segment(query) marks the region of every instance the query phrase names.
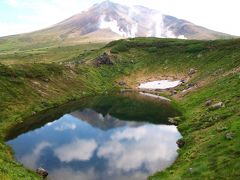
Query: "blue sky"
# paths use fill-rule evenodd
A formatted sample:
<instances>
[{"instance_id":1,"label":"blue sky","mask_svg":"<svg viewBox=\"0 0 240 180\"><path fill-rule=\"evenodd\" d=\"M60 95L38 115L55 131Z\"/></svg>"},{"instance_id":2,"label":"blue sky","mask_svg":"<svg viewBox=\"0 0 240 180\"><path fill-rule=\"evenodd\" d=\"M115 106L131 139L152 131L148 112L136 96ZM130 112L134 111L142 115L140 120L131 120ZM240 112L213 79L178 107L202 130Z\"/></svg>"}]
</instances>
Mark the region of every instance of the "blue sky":
<instances>
[{"instance_id":1,"label":"blue sky","mask_svg":"<svg viewBox=\"0 0 240 180\"><path fill-rule=\"evenodd\" d=\"M104 0L31 0L0 0L0 36L2 36L32 31L44 28L52 25L84 10L88 8L95 3L98 3ZM112 0L112 2L128 5L141 5L159 10L166 14L172 15L184 19L188 20L196 24L215 30L240 36L240 26L239 22L240 12L239 8L240 4L240 0Z\"/></svg>"}]
</instances>

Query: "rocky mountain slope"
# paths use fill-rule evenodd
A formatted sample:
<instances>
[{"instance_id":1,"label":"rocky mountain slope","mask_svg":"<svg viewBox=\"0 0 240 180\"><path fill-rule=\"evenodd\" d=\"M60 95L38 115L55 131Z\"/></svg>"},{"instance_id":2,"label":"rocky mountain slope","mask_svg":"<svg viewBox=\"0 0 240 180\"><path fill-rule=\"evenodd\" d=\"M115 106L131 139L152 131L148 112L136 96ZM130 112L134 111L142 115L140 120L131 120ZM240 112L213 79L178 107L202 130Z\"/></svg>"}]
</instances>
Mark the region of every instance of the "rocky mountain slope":
<instances>
[{"instance_id":1,"label":"rocky mountain slope","mask_svg":"<svg viewBox=\"0 0 240 180\"><path fill-rule=\"evenodd\" d=\"M151 9L141 6L136 6L130 7L110 2L111 1L105 1L101 3L93 5L90 9L74 16L64 21L47 30L50 31L65 30L65 34L64 38L76 37L80 35L83 36L87 35L91 36L95 34L102 34L102 31L111 30L111 36L122 37L160 37L167 38L202 39L212 39L229 36L228 35L210 30L196 25L190 22L167 15L163 14L159 11ZM110 35L110 32L104 35Z\"/></svg>"},{"instance_id":2,"label":"rocky mountain slope","mask_svg":"<svg viewBox=\"0 0 240 180\"><path fill-rule=\"evenodd\" d=\"M140 6L134 6L130 7L107 1L94 5L89 9L71 17L49 28L30 33L0 38L0 50L6 48L19 48L55 46L65 44L74 44L94 42L104 42L122 38L137 37L153 37L170 38L193 39L209 39L228 38L232 38L232 36L222 33L210 30L187 21L171 16L163 14L159 11Z\"/></svg>"}]
</instances>

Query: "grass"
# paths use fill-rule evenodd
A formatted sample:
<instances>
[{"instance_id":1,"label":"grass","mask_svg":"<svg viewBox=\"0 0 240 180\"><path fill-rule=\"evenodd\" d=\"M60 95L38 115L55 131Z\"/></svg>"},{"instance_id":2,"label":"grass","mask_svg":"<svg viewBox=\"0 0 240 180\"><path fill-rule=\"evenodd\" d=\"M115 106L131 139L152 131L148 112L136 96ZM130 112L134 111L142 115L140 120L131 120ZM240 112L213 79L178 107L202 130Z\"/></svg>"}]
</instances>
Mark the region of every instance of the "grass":
<instances>
[{"instance_id":1,"label":"grass","mask_svg":"<svg viewBox=\"0 0 240 180\"><path fill-rule=\"evenodd\" d=\"M18 49L3 51L1 51L0 56L0 63L11 65L9 64L16 64L37 63L43 63L62 62L72 60L77 57L91 52L92 50L101 48L106 44L104 43L85 43L87 44L83 44L72 46L65 46L67 45L60 46L40 47L42 48L29 47L25 49Z\"/></svg>"},{"instance_id":2,"label":"grass","mask_svg":"<svg viewBox=\"0 0 240 180\"><path fill-rule=\"evenodd\" d=\"M239 177L240 158L239 154L240 144L240 95L240 39L228 40L205 41L147 38L137 38L111 42L102 48L82 53L78 46L64 47L69 50L65 52L64 57L59 64L60 51L49 50L46 54L47 62L56 62L51 64L31 63L23 58L20 65L17 60L12 64L6 59L0 67L0 109L0 135L1 139L0 162L0 179L29 179L39 178L33 173L25 169L12 158L11 150L3 143L7 130L34 113L58 106L66 102L84 97L122 89L117 82L122 81L126 82L129 87L136 87L138 83L150 79L172 78L179 79L189 79L188 83L197 84L197 87L187 93L183 93L184 85L176 89L177 94L172 97L184 116L178 127L184 138L186 145L179 152L179 157L173 166L162 172L156 173L148 179L235 179ZM100 67L95 66L94 59L105 51L112 52L111 58L115 65L111 66L104 65ZM218 102L223 102L225 107L215 110L209 110L204 103L209 99ZM188 73L190 68L195 68L198 72L189 78ZM225 138L228 133L233 135L232 139ZM18 57L27 52L22 51Z\"/></svg>"}]
</instances>

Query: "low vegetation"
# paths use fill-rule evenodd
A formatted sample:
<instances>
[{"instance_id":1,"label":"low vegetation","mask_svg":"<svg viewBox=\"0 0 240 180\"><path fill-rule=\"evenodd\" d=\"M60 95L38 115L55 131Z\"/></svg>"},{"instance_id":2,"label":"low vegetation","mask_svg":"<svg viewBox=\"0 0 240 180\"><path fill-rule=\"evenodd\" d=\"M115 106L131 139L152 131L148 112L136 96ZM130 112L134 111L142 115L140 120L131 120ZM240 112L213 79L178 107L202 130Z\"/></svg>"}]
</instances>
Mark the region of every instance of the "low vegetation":
<instances>
[{"instance_id":1,"label":"low vegetation","mask_svg":"<svg viewBox=\"0 0 240 180\"><path fill-rule=\"evenodd\" d=\"M38 179L37 175L25 168L14 160L10 148L3 143L7 130L35 113L57 106L69 101L96 94L107 93L116 90L135 88L141 81L167 78L182 79L186 81L183 85L175 89L175 94L171 97L176 105L183 114L178 127L183 136L185 144L183 148L179 149L179 156L174 165L162 172L157 173L148 179L237 179L240 175L239 171L240 165L240 52L240 39L230 40L204 41L147 38L137 38L111 42L101 49L90 51L86 53L78 52L75 46L70 47L64 56L70 56L59 64L56 53L47 54L47 61L56 63L47 64L39 63L9 64L7 58L0 66L0 135L1 139L0 150L0 179ZM106 65L96 66L95 59L105 52L109 53L114 65ZM211 110L210 106L222 101L223 106ZM190 69L196 70L193 74L189 74ZM205 104L210 100L212 105Z\"/></svg>"},{"instance_id":2,"label":"low vegetation","mask_svg":"<svg viewBox=\"0 0 240 180\"><path fill-rule=\"evenodd\" d=\"M70 60L74 60L73 58L81 57L82 55L87 54L96 49L103 47L106 43L88 43L72 46L60 45L62 46L50 45L46 45L45 47L41 47L29 46L21 48L16 48L9 50L1 50L1 46L5 47L3 46L6 44L0 42L0 63L7 64L16 64L37 63L43 63L62 62Z\"/></svg>"}]
</instances>

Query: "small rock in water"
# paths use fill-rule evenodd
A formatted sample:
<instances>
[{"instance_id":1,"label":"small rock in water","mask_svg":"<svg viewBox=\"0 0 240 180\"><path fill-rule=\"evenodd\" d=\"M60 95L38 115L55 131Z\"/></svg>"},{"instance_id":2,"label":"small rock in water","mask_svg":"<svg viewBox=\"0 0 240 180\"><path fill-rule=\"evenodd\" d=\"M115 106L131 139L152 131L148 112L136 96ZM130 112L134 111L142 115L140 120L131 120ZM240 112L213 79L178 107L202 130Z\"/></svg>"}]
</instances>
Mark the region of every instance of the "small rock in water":
<instances>
[{"instance_id":1,"label":"small rock in water","mask_svg":"<svg viewBox=\"0 0 240 180\"><path fill-rule=\"evenodd\" d=\"M229 132L225 134L226 139L231 140L232 140L235 135L234 133L230 132Z\"/></svg>"},{"instance_id":2,"label":"small rock in water","mask_svg":"<svg viewBox=\"0 0 240 180\"><path fill-rule=\"evenodd\" d=\"M208 100L205 102L205 106L210 106L212 104L212 100Z\"/></svg>"},{"instance_id":3,"label":"small rock in water","mask_svg":"<svg viewBox=\"0 0 240 180\"><path fill-rule=\"evenodd\" d=\"M37 167L36 173L43 177L44 178L46 178L48 176L48 172L44 169L40 167L38 169Z\"/></svg>"},{"instance_id":4,"label":"small rock in water","mask_svg":"<svg viewBox=\"0 0 240 180\"><path fill-rule=\"evenodd\" d=\"M224 107L224 103L222 102L218 102L218 103L211 105L210 109L213 110L220 109L218 108Z\"/></svg>"},{"instance_id":5,"label":"small rock in water","mask_svg":"<svg viewBox=\"0 0 240 180\"><path fill-rule=\"evenodd\" d=\"M185 145L185 141L183 139L179 139L176 143L177 143L178 147L181 148Z\"/></svg>"}]
</instances>

